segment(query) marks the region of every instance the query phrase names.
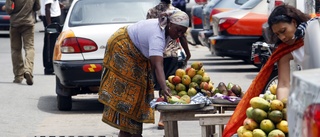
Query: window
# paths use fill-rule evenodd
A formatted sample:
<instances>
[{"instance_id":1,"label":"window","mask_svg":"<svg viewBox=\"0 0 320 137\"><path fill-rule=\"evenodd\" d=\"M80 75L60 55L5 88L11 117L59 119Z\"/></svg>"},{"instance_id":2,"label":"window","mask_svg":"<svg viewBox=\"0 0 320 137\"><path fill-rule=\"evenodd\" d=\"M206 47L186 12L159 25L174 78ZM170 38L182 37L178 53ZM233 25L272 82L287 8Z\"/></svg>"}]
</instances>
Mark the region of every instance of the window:
<instances>
[{"instance_id":1,"label":"window","mask_svg":"<svg viewBox=\"0 0 320 137\"><path fill-rule=\"evenodd\" d=\"M95 24L103 24L126 23L132 23L141 20L145 19L148 10L157 4L158 4L158 1L146 0L118 0L114 1L108 0L87 0L89 1L82 0L84 1L79 1L75 4L73 9L72 9L69 22L70 26L77 26Z\"/></svg>"}]
</instances>

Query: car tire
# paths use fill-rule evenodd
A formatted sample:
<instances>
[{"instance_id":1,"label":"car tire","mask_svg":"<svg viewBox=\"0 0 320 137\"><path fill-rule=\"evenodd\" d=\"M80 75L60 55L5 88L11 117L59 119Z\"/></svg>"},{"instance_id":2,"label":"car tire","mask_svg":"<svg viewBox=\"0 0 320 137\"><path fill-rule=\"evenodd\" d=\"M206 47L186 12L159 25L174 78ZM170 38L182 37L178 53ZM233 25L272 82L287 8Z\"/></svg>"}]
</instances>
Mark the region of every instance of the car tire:
<instances>
[{"instance_id":1,"label":"car tire","mask_svg":"<svg viewBox=\"0 0 320 137\"><path fill-rule=\"evenodd\" d=\"M70 96L65 96L57 95L57 105L59 110L62 111L70 111L72 108L72 97Z\"/></svg>"},{"instance_id":2,"label":"car tire","mask_svg":"<svg viewBox=\"0 0 320 137\"><path fill-rule=\"evenodd\" d=\"M57 101L57 108L62 111L70 111L72 108L72 97L70 91L71 93L71 89L64 87L60 82L59 78L57 76L56 79L56 85ZM61 93L65 93L67 95L61 95Z\"/></svg>"}]
</instances>

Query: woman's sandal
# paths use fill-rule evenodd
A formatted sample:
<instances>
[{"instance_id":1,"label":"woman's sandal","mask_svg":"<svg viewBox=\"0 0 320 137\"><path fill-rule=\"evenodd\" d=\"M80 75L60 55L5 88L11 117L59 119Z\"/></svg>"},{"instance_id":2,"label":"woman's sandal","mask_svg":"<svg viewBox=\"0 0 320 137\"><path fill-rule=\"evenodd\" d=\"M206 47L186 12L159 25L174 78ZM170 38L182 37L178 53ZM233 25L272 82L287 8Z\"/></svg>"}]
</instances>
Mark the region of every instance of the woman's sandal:
<instances>
[{"instance_id":1,"label":"woman's sandal","mask_svg":"<svg viewBox=\"0 0 320 137\"><path fill-rule=\"evenodd\" d=\"M158 129L164 129L164 123L162 122L158 122Z\"/></svg>"}]
</instances>

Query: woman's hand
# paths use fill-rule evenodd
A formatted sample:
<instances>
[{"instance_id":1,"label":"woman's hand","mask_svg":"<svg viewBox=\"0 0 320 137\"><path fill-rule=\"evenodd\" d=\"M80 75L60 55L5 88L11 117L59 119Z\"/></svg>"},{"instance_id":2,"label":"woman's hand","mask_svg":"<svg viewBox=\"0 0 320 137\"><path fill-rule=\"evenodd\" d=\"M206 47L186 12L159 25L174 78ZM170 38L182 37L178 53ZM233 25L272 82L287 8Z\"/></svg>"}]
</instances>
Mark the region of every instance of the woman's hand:
<instances>
[{"instance_id":1,"label":"woman's hand","mask_svg":"<svg viewBox=\"0 0 320 137\"><path fill-rule=\"evenodd\" d=\"M161 95L163 95L165 99L166 102L168 102L168 98L171 98L171 94L169 93L171 93L171 89L166 86L166 87L161 90Z\"/></svg>"}]
</instances>

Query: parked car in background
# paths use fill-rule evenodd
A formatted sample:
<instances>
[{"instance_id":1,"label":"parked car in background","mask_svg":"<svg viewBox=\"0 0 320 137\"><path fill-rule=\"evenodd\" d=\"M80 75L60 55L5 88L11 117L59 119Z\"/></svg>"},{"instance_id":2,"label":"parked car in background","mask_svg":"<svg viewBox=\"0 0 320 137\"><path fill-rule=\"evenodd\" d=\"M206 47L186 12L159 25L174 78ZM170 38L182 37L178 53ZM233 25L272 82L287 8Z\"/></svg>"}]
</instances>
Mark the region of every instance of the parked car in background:
<instances>
[{"instance_id":1,"label":"parked car in background","mask_svg":"<svg viewBox=\"0 0 320 137\"><path fill-rule=\"evenodd\" d=\"M213 17L213 28L212 28L214 35L209 38L211 48L213 53L218 56L226 56L241 59L249 63L252 63L251 59L251 47L254 42L263 40L262 33L262 25L267 21L268 13L268 0L250 0L244 4L238 9L216 14ZM238 2L238 0L235 1Z\"/></svg>"},{"instance_id":2,"label":"parked car in background","mask_svg":"<svg viewBox=\"0 0 320 137\"><path fill-rule=\"evenodd\" d=\"M198 35L199 31L203 29L202 21L203 17L202 11L203 13L203 8L207 5L216 5L220 0L209 0L207 3L207 0L198 1L198 0L196 2L198 5L193 6L191 9L191 17L190 19L191 23L191 27L189 33L190 31L191 40L190 38L189 43L194 44L192 45L201 44L198 38Z\"/></svg>"},{"instance_id":3,"label":"parked car in background","mask_svg":"<svg viewBox=\"0 0 320 137\"><path fill-rule=\"evenodd\" d=\"M198 38L201 44L202 45L208 47L212 53L212 51L209 42L209 37L213 35L212 26L212 16L219 13L235 9L239 8L242 5L249 0L241 0L237 1L233 0L220 0L219 2L215 3L210 2L206 5L204 7L202 11L202 23L203 29L201 29L196 37Z\"/></svg>"},{"instance_id":4,"label":"parked car in background","mask_svg":"<svg viewBox=\"0 0 320 137\"><path fill-rule=\"evenodd\" d=\"M148 10L156 5L161 1L157 0L79 0L73 0L65 20L62 31L59 36L54 47L53 64L56 77L57 106L59 110L72 110L72 97L78 94L97 93L99 88L102 68L102 64L108 38L119 28L145 19ZM61 27L55 30L57 33ZM47 30L52 30L49 26ZM102 14L96 14L98 13L104 13Z\"/></svg>"},{"instance_id":5,"label":"parked car in background","mask_svg":"<svg viewBox=\"0 0 320 137\"><path fill-rule=\"evenodd\" d=\"M1 10L2 6L4 6L6 1L7 0L0 0L0 30L9 30L10 26L10 17L6 12L6 11Z\"/></svg>"}]
</instances>

